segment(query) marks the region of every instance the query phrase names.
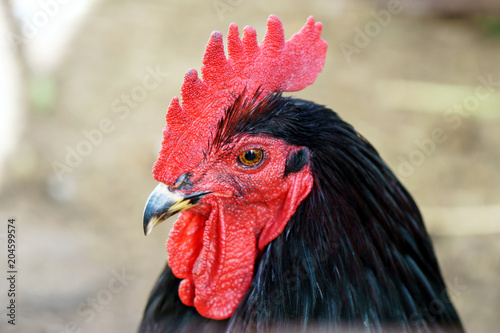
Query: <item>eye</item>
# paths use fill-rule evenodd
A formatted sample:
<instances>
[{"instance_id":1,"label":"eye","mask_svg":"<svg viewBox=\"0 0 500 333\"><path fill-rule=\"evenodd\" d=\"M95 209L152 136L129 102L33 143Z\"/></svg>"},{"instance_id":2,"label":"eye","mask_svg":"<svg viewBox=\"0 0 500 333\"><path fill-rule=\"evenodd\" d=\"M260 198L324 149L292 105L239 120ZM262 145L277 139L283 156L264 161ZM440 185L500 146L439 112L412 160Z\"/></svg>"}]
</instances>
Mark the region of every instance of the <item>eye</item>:
<instances>
[{"instance_id":1,"label":"eye","mask_svg":"<svg viewBox=\"0 0 500 333\"><path fill-rule=\"evenodd\" d=\"M260 164L260 163L263 159L264 155L264 151L261 149L251 149L243 152L238 156L237 160L239 164L245 167L254 167Z\"/></svg>"}]
</instances>

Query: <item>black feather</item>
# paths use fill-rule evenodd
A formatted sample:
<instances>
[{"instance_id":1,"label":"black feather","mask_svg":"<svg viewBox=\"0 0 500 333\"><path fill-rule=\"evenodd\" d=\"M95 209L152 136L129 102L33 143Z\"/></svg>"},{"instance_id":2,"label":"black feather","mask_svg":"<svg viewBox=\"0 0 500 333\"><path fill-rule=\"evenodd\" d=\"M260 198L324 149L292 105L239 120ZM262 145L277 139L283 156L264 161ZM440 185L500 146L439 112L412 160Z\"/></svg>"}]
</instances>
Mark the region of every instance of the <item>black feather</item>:
<instances>
[{"instance_id":1,"label":"black feather","mask_svg":"<svg viewBox=\"0 0 500 333\"><path fill-rule=\"evenodd\" d=\"M227 332L293 331L290 327L303 332L314 330L329 332L336 329L367 332L384 330L426 332L463 332L460 320L448 297L432 245L415 202L380 157L371 144L332 111L322 106L303 100L283 97L279 93L266 96L258 104L255 99L245 102L238 98L219 124L219 132L211 147L222 148L241 134L265 135L284 140L293 146L306 147L288 159L288 172L292 174L309 163L314 179L313 188L309 196L301 203L281 234L266 246L261 258L257 260L252 285L233 315L227 322ZM196 315L194 309L182 305L178 299L175 277L166 277L167 283L159 282L149 301L142 327L150 326L152 321L157 320L160 328L172 324L171 330L142 330L139 332L184 332L176 329L195 322L202 326L211 321ZM167 310L164 304L168 304L175 311Z\"/></svg>"},{"instance_id":2,"label":"black feather","mask_svg":"<svg viewBox=\"0 0 500 333\"><path fill-rule=\"evenodd\" d=\"M190 307L183 304L179 298L178 293L178 288L181 280L175 277L170 268L166 265L158 280L152 291L140 326L138 332L143 333L189 333L193 332L200 333L213 333L224 332L227 325L227 321L218 321L205 318L198 314L194 307Z\"/></svg>"}]
</instances>

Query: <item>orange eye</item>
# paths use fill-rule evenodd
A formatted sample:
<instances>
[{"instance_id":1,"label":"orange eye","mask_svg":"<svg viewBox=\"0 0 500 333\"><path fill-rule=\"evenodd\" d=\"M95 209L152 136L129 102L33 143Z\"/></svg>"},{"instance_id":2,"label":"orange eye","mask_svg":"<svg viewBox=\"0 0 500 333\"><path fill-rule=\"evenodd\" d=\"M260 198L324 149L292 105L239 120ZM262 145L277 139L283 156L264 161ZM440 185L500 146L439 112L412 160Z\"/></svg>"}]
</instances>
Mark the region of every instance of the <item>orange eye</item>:
<instances>
[{"instance_id":1,"label":"orange eye","mask_svg":"<svg viewBox=\"0 0 500 333\"><path fill-rule=\"evenodd\" d=\"M264 154L263 150L259 149L251 149L246 151L245 151L240 154L237 159L238 163L245 167L254 167L260 164L260 163L263 159Z\"/></svg>"}]
</instances>

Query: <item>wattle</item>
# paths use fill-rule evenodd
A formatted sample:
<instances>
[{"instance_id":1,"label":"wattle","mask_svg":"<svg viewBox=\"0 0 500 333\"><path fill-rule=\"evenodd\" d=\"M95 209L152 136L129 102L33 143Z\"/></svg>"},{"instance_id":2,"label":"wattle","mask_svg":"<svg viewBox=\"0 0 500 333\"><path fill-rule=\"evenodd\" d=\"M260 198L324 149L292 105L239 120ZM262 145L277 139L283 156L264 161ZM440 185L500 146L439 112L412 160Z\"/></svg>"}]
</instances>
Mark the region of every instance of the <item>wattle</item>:
<instances>
[{"instance_id":1,"label":"wattle","mask_svg":"<svg viewBox=\"0 0 500 333\"><path fill-rule=\"evenodd\" d=\"M168 262L175 276L183 280L179 287L179 297L185 305L194 306L201 315L214 319L225 319L230 317L251 285L255 260L257 256L256 236L250 224L242 223L237 219L224 216L223 204L213 203L208 217L202 214L190 211L183 212L175 223L167 241L167 249L169 253Z\"/></svg>"}]
</instances>

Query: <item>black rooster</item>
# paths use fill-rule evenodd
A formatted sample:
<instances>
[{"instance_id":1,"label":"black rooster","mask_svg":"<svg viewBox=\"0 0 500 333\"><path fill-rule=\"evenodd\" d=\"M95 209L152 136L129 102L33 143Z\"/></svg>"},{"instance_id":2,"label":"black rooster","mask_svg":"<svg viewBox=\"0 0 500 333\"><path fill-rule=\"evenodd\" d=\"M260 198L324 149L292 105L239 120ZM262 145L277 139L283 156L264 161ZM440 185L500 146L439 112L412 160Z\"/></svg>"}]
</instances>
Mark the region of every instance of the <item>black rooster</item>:
<instances>
[{"instance_id":1,"label":"black rooster","mask_svg":"<svg viewBox=\"0 0 500 333\"><path fill-rule=\"evenodd\" d=\"M266 80L250 84L246 84L230 91L218 113L208 106L194 116L180 107L175 97L169 109L163 147L154 169L155 178L163 183L152 193L145 210L144 227L146 234L158 223L179 211L183 211L169 237L169 263L152 291L139 332L191 332L360 331L463 332L460 320L449 299L430 240L415 202L380 157L371 144L329 108L307 101L283 96L281 91L298 90L302 87L268 84ZM201 108L200 103L188 102L192 86L210 81L210 59L217 58L210 49L211 43L219 43L220 35L213 34L202 68L204 81L194 78L196 73L188 72L183 90L183 108ZM236 69L233 25L229 37L229 64ZM311 29L321 30L321 26L311 18L299 34L314 34ZM306 42L326 51L326 46L317 34ZM268 23L268 34L274 33L277 17L271 16ZM266 35L261 51L270 44Z\"/></svg>"}]
</instances>

